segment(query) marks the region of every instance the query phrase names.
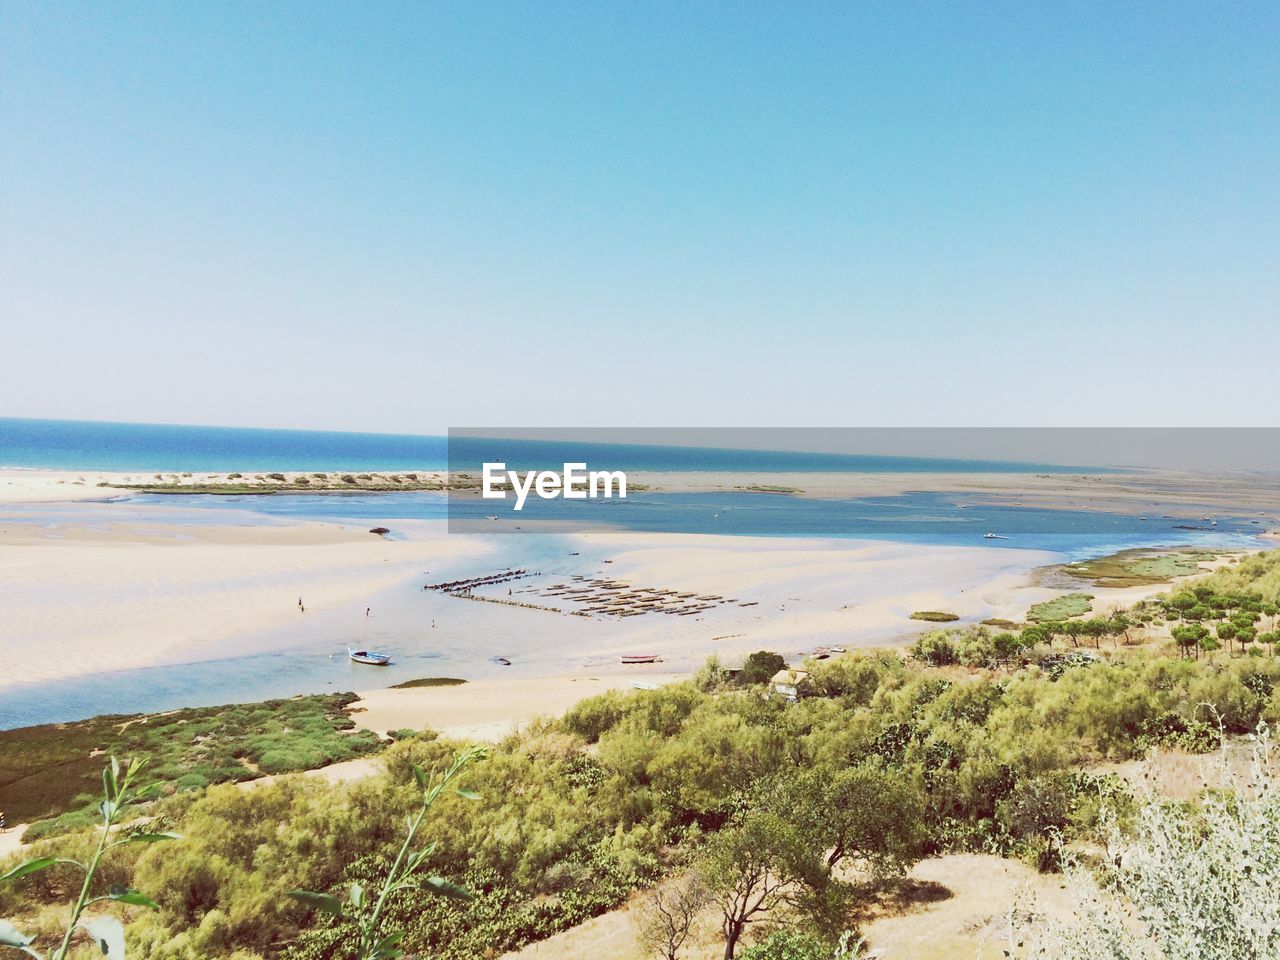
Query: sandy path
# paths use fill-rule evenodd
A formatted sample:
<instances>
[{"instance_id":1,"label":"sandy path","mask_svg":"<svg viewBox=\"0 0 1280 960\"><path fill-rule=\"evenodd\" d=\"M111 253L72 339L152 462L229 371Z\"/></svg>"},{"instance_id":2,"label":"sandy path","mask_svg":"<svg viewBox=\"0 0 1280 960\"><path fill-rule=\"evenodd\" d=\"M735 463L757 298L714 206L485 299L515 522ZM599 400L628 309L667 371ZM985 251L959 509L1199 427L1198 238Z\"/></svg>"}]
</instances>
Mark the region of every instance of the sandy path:
<instances>
[{"instance_id":1,"label":"sandy path","mask_svg":"<svg viewBox=\"0 0 1280 960\"><path fill-rule=\"evenodd\" d=\"M23 848L21 837L30 824L15 824L7 827L0 835L0 861Z\"/></svg>"},{"instance_id":2,"label":"sandy path","mask_svg":"<svg viewBox=\"0 0 1280 960\"><path fill-rule=\"evenodd\" d=\"M915 897L906 902L887 903L875 918L861 926L871 956L880 960L952 960L1001 955L1007 934L1007 913L1018 898L1033 893L1038 904L1054 917L1068 914L1072 906L1059 876L1041 875L1021 862L983 855L961 854L922 860L909 873ZM642 893L623 906L549 938L504 955L503 960L644 960L655 955L637 940ZM717 932L714 910L708 909L699 917L696 932L681 954L687 960L720 960L724 946Z\"/></svg>"}]
</instances>

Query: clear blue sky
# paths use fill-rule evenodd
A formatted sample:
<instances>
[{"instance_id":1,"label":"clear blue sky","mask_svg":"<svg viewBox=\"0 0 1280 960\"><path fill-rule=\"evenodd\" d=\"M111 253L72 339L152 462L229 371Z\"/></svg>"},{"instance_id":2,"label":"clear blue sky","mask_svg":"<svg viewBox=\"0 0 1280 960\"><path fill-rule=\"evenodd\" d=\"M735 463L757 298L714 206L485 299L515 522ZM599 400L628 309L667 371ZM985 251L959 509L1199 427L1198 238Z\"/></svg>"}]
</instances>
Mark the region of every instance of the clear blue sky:
<instances>
[{"instance_id":1,"label":"clear blue sky","mask_svg":"<svg viewBox=\"0 0 1280 960\"><path fill-rule=\"evenodd\" d=\"M0 415L432 432L454 425L1276 425L1280 420L1280 5L1273 3L574 3L6 3L0 4Z\"/></svg>"}]
</instances>

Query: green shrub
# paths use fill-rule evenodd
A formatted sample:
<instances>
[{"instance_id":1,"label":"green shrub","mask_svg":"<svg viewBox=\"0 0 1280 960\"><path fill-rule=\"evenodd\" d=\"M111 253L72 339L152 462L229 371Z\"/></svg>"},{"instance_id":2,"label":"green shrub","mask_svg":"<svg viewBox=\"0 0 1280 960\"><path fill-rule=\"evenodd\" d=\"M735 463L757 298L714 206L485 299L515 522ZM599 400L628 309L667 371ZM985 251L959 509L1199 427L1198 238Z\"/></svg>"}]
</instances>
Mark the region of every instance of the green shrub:
<instances>
[{"instance_id":1,"label":"green shrub","mask_svg":"<svg viewBox=\"0 0 1280 960\"><path fill-rule=\"evenodd\" d=\"M1044 916L1038 909L1018 910L1009 955L1020 960L1093 960L1102 956L1122 960L1157 957L1163 960L1247 960L1275 956L1280 942L1280 921L1275 908L1275 891L1280 885L1280 802L1267 733L1263 728L1252 782L1243 790L1207 793L1197 808L1149 797L1136 813L1132 831L1121 831L1114 821L1106 834L1105 868L1096 877L1079 865L1072 865L1066 878L1075 903L1075 915L1066 920ZM1223 776L1229 781L1236 779L1224 762Z\"/></svg>"},{"instance_id":2,"label":"green shrub","mask_svg":"<svg viewBox=\"0 0 1280 960\"><path fill-rule=\"evenodd\" d=\"M1046 601L1032 605L1028 610L1027 619L1036 623L1065 620L1088 613L1092 608L1093 595L1084 593L1071 593Z\"/></svg>"},{"instance_id":3,"label":"green shrub","mask_svg":"<svg viewBox=\"0 0 1280 960\"><path fill-rule=\"evenodd\" d=\"M748 656L739 675L739 682L749 685L768 683L780 670L786 669L787 665L785 660L781 655L768 651L758 651Z\"/></svg>"},{"instance_id":4,"label":"green shrub","mask_svg":"<svg viewBox=\"0 0 1280 960\"><path fill-rule=\"evenodd\" d=\"M409 680L392 685L389 689L405 689L430 687L453 686L465 684L467 681L463 679L450 677L430 677Z\"/></svg>"},{"instance_id":5,"label":"green shrub","mask_svg":"<svg viewBox=\"0 0 1280 960\"><path fill-rule=\"evenodd\" d=\"M433 815L431 872L474 890L477 898L456 908L419 891L401 891L388 900L387 922L405 933L405 951L456 960L513 950L622 904L639 887L686 863L757 799L764 784L840 784L852 771L867 789L850 806L867 811L876 797L918 837L916 853L993 850L1056 869L1055 831L1067 846L1097 843L1102 805L1123 802L1114 782L1077 772L1082 763L1136 758L1153 742L1197 744L1211 704L1231 731L1276 714L1280 663L1266 658L1217 656L1198 661L1123 650L1109 659L1084 650L1043 656L1020 636L971 627L926 633L949 644L955 661L942 667L889 652L835 657L812 666L813 697L788 705L761 696L759 688L677 683L652 691L614 691L580 702L560 720L538 721L494 747L484 764L481 801L444 797ZM296 960L344 957L342 926L311 921L306 911L283 898L287 889L346 890L354 880L373 886L393 861L406 814L414 810L413 763L427 769L447 763L455 747L442 737L408 735L381 749L386 771L345 785L289 776L246 792L227 785L174 793L148 810L187 839L169 851L130 851L120 861L121 879L164 893L162 911L132 922L129 934L140 956L194 960L251 952ZM147 731L142 747L160 752L220 728L261 731L234 739L237 755L265 769L344 758L369 734L342 734L343 698L289 701L188 714L182 727L160 717L127 729ZM794 809L827 811L823 823L835 823L840 800L796 801ZM38 904L56 900L54 887L27 886L23 892ZM999 667L968 672L955 664L994 656ZM50 840L54 852L76 849L82 834ZM998 655L1015 641L1021 650L1006 661ZM198 768L213 783L222 765ZM243 778L246 766L227 758Z\"/></svg>"},{"instance_id":6,"label":"green shrub","mask_svg":"<svg viewBox=\"0 0 1280 960\"><path fill-rule=\"evenodd\" d=\"M738 954L739 960L830 960L841 955L848 956L850 960L857 956L857 953L837 954L838 945L808 933L793 929L782 929L772 933L763 941L744 950Z\"/></svg>"}]
</instances>

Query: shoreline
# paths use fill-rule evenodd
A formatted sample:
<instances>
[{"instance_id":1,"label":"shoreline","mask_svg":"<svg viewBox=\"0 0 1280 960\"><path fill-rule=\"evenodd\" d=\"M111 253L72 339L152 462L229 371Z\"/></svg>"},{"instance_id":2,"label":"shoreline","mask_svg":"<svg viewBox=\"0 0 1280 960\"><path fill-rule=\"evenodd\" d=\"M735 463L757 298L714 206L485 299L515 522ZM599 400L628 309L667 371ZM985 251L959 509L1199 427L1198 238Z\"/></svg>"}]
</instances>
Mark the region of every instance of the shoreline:
<instances>
[{"instance_id":1,"label":"shoreline","mask_svg":"<svg viewBox=\"0 0 1280 960\"><path fill-rule=\"evenodd\" d=\"M1259 519L1264 530L1280 533L1280 474L1204 473L1148 470L1106 474L1009 472L803 473L652 472L638 470L627 475L633 490L655 493L754 493L809 499L849 499L898 496L920 492L950 494L972 503L985 502L1042 509L1095 511L1139 515L1163 513L1181 519L1197 519L1214 512ZM447 472L438 470L349 472L292 471L246 475L231 473L157 474L140 471L77 471L12 468L0 469L0 506L125 499L144 490L178 497L212 495L337 495L353 493L444 492L451 486ZM460 491L469 495L475 484L467 479Z\"/></svg>"},{"instance_id":2,"label":"shoreline","mask_svg":"<svg viewBox=\"0 0 1280 960\"><path fill-rule=\"evenodd\" d=\"M0 602L8 612L0 637L11 660L24 665L0 678L0 691L8 691L6 727L48 721L81 702L87 715L130 712L344 689L367 690L373 676L387 685L424 676L460 676L471 691L488 682L523 684L617 675L620 654L642 652L664 657L666 673L687 674L712 653L733 661L762 648L796 659L820 646L859 649L901 647L930 626L909 617L918 610L954 612L959 626L987 619L1020 620L1030 606L1068 591L1036 582L1036 571L1060 559L1043 551L877 541L650 533L578 534L509 539L444 533L442 520L402 523L410 538L389 540L348 524L296 520L248 527L228 522L192 526L112 520L112 504L89 509L105 522L58 524L0 524ZM683 616L679 604L648 600L639 614L589 613L562 585L575 582L599 596L599 584L622 583L625 595L723 598ZM429 583L488 574L524 564L532 571L526 579L481 588L467 597L421 589ZM347 662L346 647L389 651L395 663L374 676ZM1167 589L1161 584L1138 588L1092 588L1099 610ZM305 617L295 606L300 593L307 602Z\"/></svg>"},{"instance_id":3,"label":"shoreline","mask_svg":"<svg viewBox=\"0 0 1280 960\"><path fill-rule=\"evenodd\" d=\"M346 664L345 648L387 649L396 660L387 682L441 671L475 681L502 671L489 662L500 655L514 661L509 673L525 677L615 669L621 652L655 652L683 671L713 652L733 657L771 645L788 654L821 645L867 646L896 641L917 632L908 614L946 604L968 620L1010 614L1050 593L1026 585L1029 571L1056 558L1040 551L909 544L882 541L627 533L502 538L447 533L444 521L398 521L397 540L374 535L363 525L290 519L245 527L234 513L189 524L146 522L147 509L117 512L115 503L77 506L61 524L43 512L35 522L0 523L0 604L7 612L0 639L15 669L0 677L0 690L56 690L59 683L115 680L153 697L177 699L184 688L228 689L241 677L257 695L265 682L300 689L362 689ZM691 592L740 600L676 617L654 606L640 615L589 614L554 588L575 578L624 581L636 589ZM509 596L505 583L467 597L420 589L430 583L488 574L520 566L532 571ZM270 654L260 669L293 671L288 678L255 675L253 657ZM11 697L10 724L32 712ZM127 698L103 692L90 701L116 704Z\"/></svg>"},{"instance_id":4,"label":"shoreline","mask_svg":"<svg viewBox=\"0 0 1280 960\"><path fill-rule=\"evenodd\" d=\"M767 648L794 659L821 646L853 649L902 646L928 627L910 616L920 610L955 614L957 626L989 619L1020 621L1031 606L1072 589L1039 580L1036 571L1061 561L1064 555L1026 547L941 544L838 537L729 534L559 531L525 538L452 532L441 519L386 520L395 530L381 537L383 520L320 520L218 505L135 503L126 495L103 502L97 475L44 471L0 471L0 642L14 668L0 675L0 692L12 691L0 722L18 727L55 712L36 705L46 692L64 713L78 697L87 713L126 712L177 703L208 704L238 696L256 699L335 689L365 689L368 680L347 663L347 648L387 651L395 662L379 683L443 674L479 681L614 674L622 653L662 655L673 672L688 673L712 653L734 660ZM1061 495L1072 484L1131 484L1124 476L1090 480L1072 475L813 474L837 484L805 494L883 491L889 485L953 484L967 496L989 496L1012 478L1023 484L1022 501ZM1166 586L1089 588L1100 610L1159 592ZM664 483L749 485L747 475L664 475ZM473 579L482 586L460 593L422 587ZM1250 477L1252 496L1270 489Z\"/></svg>"}]
</instances>

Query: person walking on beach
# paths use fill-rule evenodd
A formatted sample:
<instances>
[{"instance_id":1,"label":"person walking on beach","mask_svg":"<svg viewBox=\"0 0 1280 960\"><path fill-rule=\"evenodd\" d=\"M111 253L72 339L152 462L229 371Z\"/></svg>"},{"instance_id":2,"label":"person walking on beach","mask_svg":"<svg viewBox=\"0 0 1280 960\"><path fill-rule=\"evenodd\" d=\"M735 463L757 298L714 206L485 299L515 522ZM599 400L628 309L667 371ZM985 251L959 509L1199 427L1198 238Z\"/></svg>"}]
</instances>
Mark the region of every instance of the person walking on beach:
<instances>
[{"instance_id":1,"label":"person walking on beach","mask_svg":"<svg viewBox=\"0 0 1280 960\"><path fill-rule=\"evenodd\" d=\"M370 612L371 608L370 607L366 607L366 609L365 613L366 617L370 616Z\"/></svg>"},{"instance_id":2,"label":"person walking on beach","mask_svg":"<svg viewBox=\"0 0 1280 960\"><path fill-rule=\"evenodd\" d=\"M298 606L300 613L305 612L305 608L303 603L303 599L300 595L298 601Z\"/></svg>"},{"instance_id":3,"label":"person walking on beach","mask_svg":"<svg viewBox=\"0 0 1280 960\"><path fill-rule=\"evenodd\" d=\"M6 832L7 827L6 822L6 817L4 812L0 810L0 833Z\"/></svg>"}]
</instances>

